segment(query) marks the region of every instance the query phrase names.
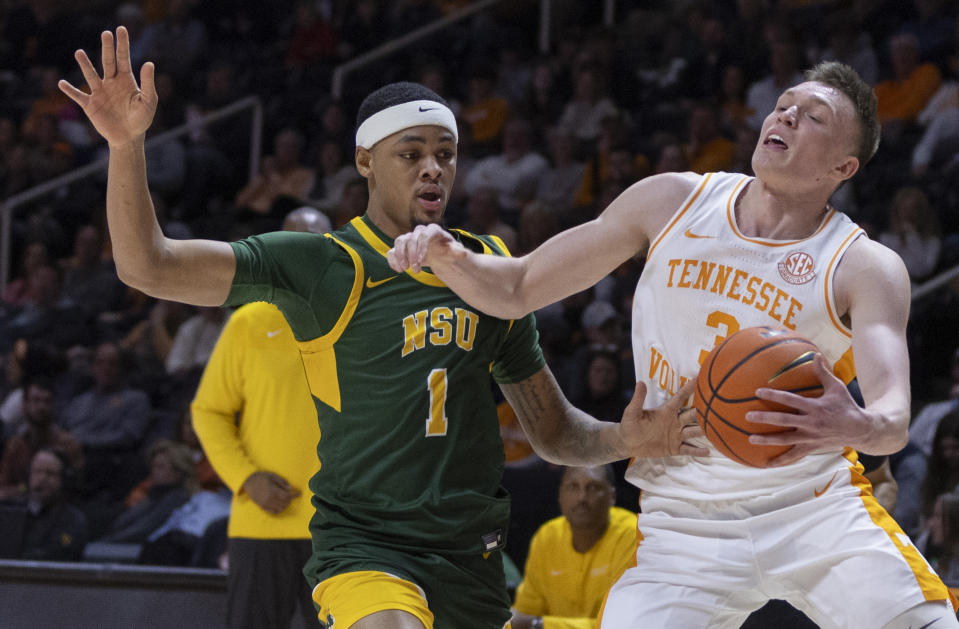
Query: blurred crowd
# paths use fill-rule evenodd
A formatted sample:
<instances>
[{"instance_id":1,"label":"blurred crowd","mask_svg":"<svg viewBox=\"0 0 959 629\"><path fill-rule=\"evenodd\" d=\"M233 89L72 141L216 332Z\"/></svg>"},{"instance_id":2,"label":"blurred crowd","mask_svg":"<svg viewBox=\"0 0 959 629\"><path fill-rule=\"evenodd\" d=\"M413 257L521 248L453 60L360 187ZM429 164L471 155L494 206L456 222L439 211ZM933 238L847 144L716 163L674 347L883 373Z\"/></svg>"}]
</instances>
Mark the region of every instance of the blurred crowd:
<instances>
[{"instance_id":1,"label":"blurred crowd","mask_svg":"<svg viewBox=\"0 0 959 629\"><path fill-rule=\"evenodd\" d=\"M802 70L825 58L847 62L875 87L884 131L874 162L837 192L833 203L902 257L916 285L959 263L959 165L959 10L948 0L617 0L612 27L603 23L603 2L552 1L549 51L540 50L539 2L520 0L496 5L347 75L339 100L330 91L335 66L470 4L463 0L302 0L292 3L210 0L69 3L62 0L6 1L0 5L0 197L10 196L105 156L106 147L78 109L56 87L60 77L82 86L72 52L81 46L98 58L98 32L123 23L131 32L134 66L154 60L160 107L148 137L188 124L189 134L147 149L150 186L161 224L170 237L233 239L277 228L288 211L304 205L320 209L336 228L365 211L367 188L353 166L353 118L360 97L391 80L417 80L447 98L460 123L458 175L446 216L448 225L500 236L515 254L527 252L559 230L590 220L632 182L663 171L749 171L760 124L783 89L802 80ZM221 522L230 500L193 436L188 408L201 372L230 312L157 300L124 286L115 275L105 223L105 173L67 185L13 212L11 275L0 300L0 354L4 355L0 402L0 499L26 504L33 518L58 513L38 547L47 558L82 558L84 541L136 543L141 562L196 564L217 562L204 532ZM944 527L959 505L959 355L959 281L914 301L909 330L915 415L910 447L890 460L901 493L896 518L948 567L959 527ZM628 335L632 293L644 262L639 255L589 290L536 313L548 363L570 400L601 419L618 421L636 382ZM505 402L500 413L508 464L506 483L517 495L511 556L521 566L533 529L557 513L557 472L534 457ZM248 173L251 134L248 114L200 125L201 117L248 95L258 95L264 106L264 149L258 173ZM622 484L622 469L617 471L617 504L636 510L636 490ZM61 486L50 498L51 469Z\"/></svg>"}]
</instances>

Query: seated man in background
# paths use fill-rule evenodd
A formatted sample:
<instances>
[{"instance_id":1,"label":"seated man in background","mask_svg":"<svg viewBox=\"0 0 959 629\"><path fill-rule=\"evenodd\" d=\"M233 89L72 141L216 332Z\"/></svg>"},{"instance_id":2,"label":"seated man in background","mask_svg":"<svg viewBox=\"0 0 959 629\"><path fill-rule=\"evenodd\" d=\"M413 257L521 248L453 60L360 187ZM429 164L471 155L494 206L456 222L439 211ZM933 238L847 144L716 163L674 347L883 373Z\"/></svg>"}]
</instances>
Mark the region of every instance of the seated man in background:
<instances>
[{"instance_id":1,"label":"seated man in background","mask_svg":"<svg viewBox=\"0 0 959 629\"><path fill-rule=\"evenodd\" d=\"M49 447L44 447L36 451L31 460L27 493L25 497L7 504L11 507L24 510L17 523L10 525L19 530L4 530L2 534L20 538L18 548L12 549L16 557L29 560L76 561L80 559L88 539L87 521L83 513L69 502L73 497L74 486L72 481L75 473L71 466L69 458L62 451Z\"/></svg>"},{"instance_id":2,"label":"seated man in background","mask_svg":"<svg viewBox=\"0 0 959 629\"><path fill-rule=\"evenodd\" d=\"M84 460L82 445L68 432L56 425L55 393L53 382L49 377L38 376L30 379L24 386L23 411L26 425L16 434L7 440L0 458L0 499L8 499L25 496L28 489L28 481L32 460L36 452L43 448L56 448L66 456L74 472L79 472L83 468Z\"/></svg>"},{"instance_id":3,"label":"seated man in background","mask_svg":"<svg viewBox=\"0 0 959 629\"><path fill-rule=\"evenodd\" d=\"M632 557L636 542L636 513L614 506L615 492L611 468L607 466L591 467L569 467L564 470L559 487L559 503L562 516L547 521L534 535L526 563L524 578L517 589L512 620L512 629L590 629L594 626L606 593L625 568Z\"/></svg>"}]
</instances>

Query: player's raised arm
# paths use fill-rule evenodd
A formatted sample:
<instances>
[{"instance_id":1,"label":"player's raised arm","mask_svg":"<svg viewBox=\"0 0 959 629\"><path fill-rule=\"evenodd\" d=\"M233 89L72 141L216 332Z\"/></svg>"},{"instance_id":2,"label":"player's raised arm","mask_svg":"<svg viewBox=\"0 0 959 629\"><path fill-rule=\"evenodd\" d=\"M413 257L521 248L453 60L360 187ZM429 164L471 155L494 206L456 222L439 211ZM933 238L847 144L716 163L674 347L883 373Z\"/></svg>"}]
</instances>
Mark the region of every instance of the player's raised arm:
<instances>
[{"instance_id":1,"label":"player's raised arm","mask_svg":"<svg viewBox=\"0 0 959 629\"><path fill-rule=\"evenodd\" d=\"M131 67L129 34L121 25L115 35L107 30L101 34L102 73L98 73L85 51L77 50L75 57L89 89L89 94L61 79L59 88L81 107L99 133L107 140L109 147L107 198L107 218L118 275L122 281L153 296L200 305L221 305L228 295L235 269L235 257L228 243L200 240L178 241L165 238L157 221L147 185L144 145L146 132L152 123L158 101L154 83L154 65L148 61L141 69L139 87Z\"/></svg>"},{"instance_id":2,"label":"player's raised arm","mask_svg":"<svg viewBox=\"0 0 959 629\"><path fill-rule=\"evenodd\" d=\"M436 225L422 226L397 238L388 258L393 269L399 271L427 266L453 290L473 306L488 314L502 318L516 318L592 286L626 260L644 250L692 191L698 179L698 175L669 173L644 179L627 189L598 218L558 234L527 255L515 258L479 255L467 251Z\"/></svg>"}]
</instances>

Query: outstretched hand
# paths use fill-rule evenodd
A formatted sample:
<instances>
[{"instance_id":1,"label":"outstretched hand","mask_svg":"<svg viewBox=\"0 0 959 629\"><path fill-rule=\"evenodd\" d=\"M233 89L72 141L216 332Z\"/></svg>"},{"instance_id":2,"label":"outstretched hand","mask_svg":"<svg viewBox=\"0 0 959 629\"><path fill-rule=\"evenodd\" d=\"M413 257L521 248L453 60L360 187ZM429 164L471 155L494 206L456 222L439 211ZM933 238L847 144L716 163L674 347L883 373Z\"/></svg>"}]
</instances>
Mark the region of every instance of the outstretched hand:
<instances>
[{"instance_id":1,"label":"outstretched hand","mask_svg":"<svg viewBox=\"0 0 959 629\"><path fill-rule=\"evenodd\" d=\"M102 78L97 72L84 50L77 50L74 55L90 90L89 94L77 88L65 80L60 80L58 86L64 93L81 107L96 129L111 146L121 146L143 135L152 123L157 106L158 98L154 83L154 66L152 62L145 63L140 70L140 87L136 81L131 67L129 35L125 27L119 26L116 32L116 43L114 47L114 34L105 30L101 35Z\"/></svg>"},{"instance_id":2,"label":"outstretched hand","mask_svg":"<svg viewBox=\"0 0 959 629\"><path fill-rule=\"evenodd\" d=\"M641 458L650 458L678 455L709 456L708 448L692 445L690 440L703 436L703 432L695 418L695 409L682 410L682 405L692 395L695 385L695 379L691 379L670 399L659 407L648 409L642 408L647 392L645 383L638 382L632 400L625 410L621 423L621 434L630 451L631 456Z\"/></svg>"},{"instance_id":3,"label":"outstretched hand","mask_svg":"<svg viewBox=\"0 0 959 629\"><path fill-rule=\"evenodd\" d=\"M394 245L387 254L387 259L390 266L394 271L403 272L408 269L415 273L420 271L425 266L432 267L464 258L468 251L445 230L436 224L417 225L413 231L399 236L394 240Z\"/></svg>"},{"instance_id":4,"label":"outstretched hand","mask_svg":"<svg viewBox=\"0 0 959 629\"><path fill-rule=\"evenodd\" d=\"M750 411L746 417L749 421L765 423L790 428L785 432L752 435L749 439L751 443L758 445L792 445L791 449L770 461L769 466L781 466L790 464L815 451L836 450L854 446L870 429L870 420L865 410L857 405L846 386L832 373L821 354L817 354L814 360L814 368L824 390L820 397L808 397L775 389L761 388L756 391L756 397L785 406L792 410L780 411Z\"/></svg>"}]
</instances>

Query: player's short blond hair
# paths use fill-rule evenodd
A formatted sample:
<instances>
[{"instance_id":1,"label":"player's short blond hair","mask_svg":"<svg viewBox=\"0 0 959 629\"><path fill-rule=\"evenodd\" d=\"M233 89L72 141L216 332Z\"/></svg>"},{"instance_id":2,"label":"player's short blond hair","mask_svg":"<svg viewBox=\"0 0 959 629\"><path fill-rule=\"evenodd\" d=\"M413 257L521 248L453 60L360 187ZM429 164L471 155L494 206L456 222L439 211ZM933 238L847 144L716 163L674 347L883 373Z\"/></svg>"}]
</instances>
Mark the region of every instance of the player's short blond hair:
<instances>
[{"instance_id":1,"label":"player's short blond hair","mask_svg":"<svg viewBox=\"0 0 959 629\"><path fill-rule=\"evenodd\" d=\"M874 156L879 146L881 130L877 109L877 98L871 86L863 80L852 67L835 61L824 61L805 72L805 79L825 84L837 89L847 96L853 103L859 128L858 147L856 153L861 168Z\"/></svg>"}]
</instances>

